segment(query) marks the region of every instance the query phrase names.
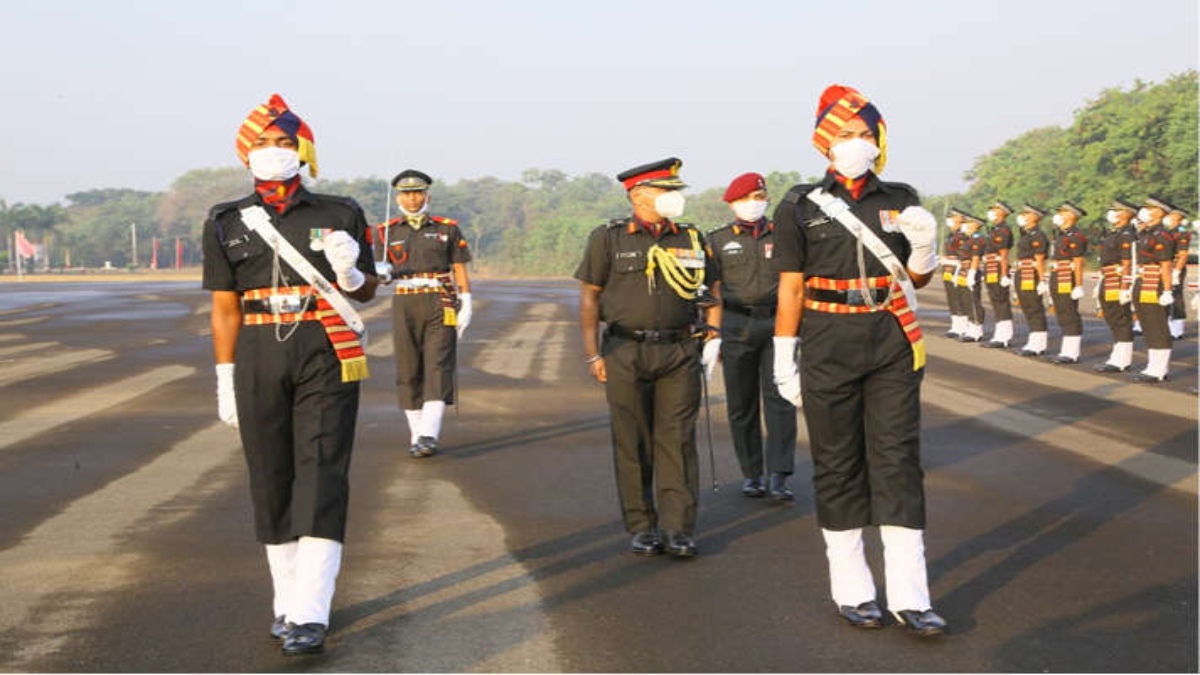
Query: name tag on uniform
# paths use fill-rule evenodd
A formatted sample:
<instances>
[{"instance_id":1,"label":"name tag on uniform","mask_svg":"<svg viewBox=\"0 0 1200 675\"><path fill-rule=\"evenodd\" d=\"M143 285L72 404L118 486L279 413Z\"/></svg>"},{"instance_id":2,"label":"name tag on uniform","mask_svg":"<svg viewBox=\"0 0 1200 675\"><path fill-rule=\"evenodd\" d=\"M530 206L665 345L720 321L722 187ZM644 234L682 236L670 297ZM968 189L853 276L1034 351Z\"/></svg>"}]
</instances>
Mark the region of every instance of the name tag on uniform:
<instances>
[{"instance_id":1,"label":"name tag on uniform","mask_svg":"<svg viewBox=\"0 0 1200 675\"><path fill-rule=\"evenodd\" d=\"M690 249L676 248L672 248L667 251L675 257L681 267L688 269L703 269L705 266L705 255L703 251L694 251Z\"/></svg>"},{"instance_id":2,"label":"name tag on uniform","mask_svg":"<svg viewBox=\"0 0 1200 675\"><path fill-rule=\"evenodd\" d=\"M730 241L722 247L722 252L729 255L740 254L743 252L743 247L738 241Z\"/></svg>"}]
</instances>

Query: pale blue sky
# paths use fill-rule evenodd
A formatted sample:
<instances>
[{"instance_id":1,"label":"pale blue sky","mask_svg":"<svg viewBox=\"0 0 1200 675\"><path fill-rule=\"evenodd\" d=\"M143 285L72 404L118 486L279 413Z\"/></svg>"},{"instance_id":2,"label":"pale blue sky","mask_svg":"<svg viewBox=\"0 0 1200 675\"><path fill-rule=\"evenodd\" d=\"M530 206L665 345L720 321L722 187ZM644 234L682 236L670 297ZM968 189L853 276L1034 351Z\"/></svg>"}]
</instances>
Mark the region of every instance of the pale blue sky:
<instances>
[{"instance_id":1,"label":"pale blue sky","mask_svg":"<svg viewBox=\"0 0 1200 675\"><path fill-rule=\"evenodd\" d=\"M1196 0L915 0L690 2L531 0L497 2L325 0L321 2L0 0L0 198L13 202L51 203L74 191L106 186L160 191L189 169L237 165L232 138L244 115L278 91L314 129L323 178L387 177L411 165L449 182L488 175L515 181L526 168L614 174L631 166L674 154L684 159L683 176L698 189L723 185L742 171L795 170L814 175L825 164L809 143L817 97L830 82L853 84L876 102L888 124L892 157L883 177L912 183L925 194L959 190L974 159L1029 128L1070 123L1073 112L1108 86L1127 88L1138 78L1155 82L1198 65Z\"/></svg>"}]
</instances>

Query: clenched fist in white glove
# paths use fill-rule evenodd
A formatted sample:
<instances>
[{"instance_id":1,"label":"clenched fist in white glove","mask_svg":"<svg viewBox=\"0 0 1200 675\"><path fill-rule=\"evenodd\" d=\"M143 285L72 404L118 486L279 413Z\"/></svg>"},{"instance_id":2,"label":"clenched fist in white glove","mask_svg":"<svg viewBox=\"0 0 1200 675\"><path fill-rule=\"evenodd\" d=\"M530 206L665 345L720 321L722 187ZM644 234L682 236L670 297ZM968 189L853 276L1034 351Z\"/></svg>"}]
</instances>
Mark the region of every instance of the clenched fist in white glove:
<instances>
[{"instance_id":1,"label":"clenched fist in white glove","mask_svg":"<svg viewBox=\"0 0 1200 675\"><path fill-rule=\"evenodd\" d=\"M239 425L233 376L234 372L234 363L221 363L216 365L218 409L218 416L221 421L236 429Z\"/></svg>"},{"instance_id":2,"label":"clenched fist in white glove","mask_svg":"<svg viewBox=\"0 0 1200 675\"><path fill-rule=\"evenodd\" d=\"M472 319L472 298L471 293L462 293L459 295L460 303L456 318L456 325L457 337L460 341Z\"/></svg>"},{"instance_id":3,"label":"clenched fist in white glove","mask_svg":"<svg viewBox=\"0 0 1200 675\"><path fill-rule=\"evenodd\" d=\"M801 397L801 387L797 361L796 349L798 338L774 336L773 341L774 356L773 361L773 379L781 397L798 407L802 406Z\"/></svg>"},{"instance_id":4,"label":"clenched fist in white glove","mask_svg":"<svg viewBox=\"0 0 1200 675\"><path fill-rule=\"evenodd\" d=\"M1118 300L1119 304L1123 305L1127 305L1131 303L1132 299L1132 290L1127 288L1118 291Z\"/></svg>"},{"instance_id":5,"label":"clenched fist in white glove","mask_svg":"<svg viewBox=\"0 0 1200 675\"><path fill-rule=\"evenodd\" d=\"M935 251L935 243L937 226L935 217L927 210L919 206L909 206L897 216L896 222L901 232L909 242L911 250L906 266L915 274L928 274L937 268L937 257Z\"/></svg>"},{"instance_id":6,"label":"clenched fist in white glove","mask_svg":"<svg viewBox=\"0 0 1200 675\"><path fill-rule=\"evenodd\" d=\"M1172 270L1171 276L1172 282L1172 286L1180 286L1182 279L1182 269L1176 268Z\"/></svg>"},{"instance_id":7,"label":"clenched fist in white glove","mask_svg":"<svg viewBox=\"0 0 1200 675\"><path fill-rule=\"evenodd\" d=\"M1167 290L1162 293L1159 296L1158 302L1160 305L1165 307L1170 306L1174 303L1174 298L1172 290Z\"/></svg>"},{"instance_id":8,"label":"clenched fist in white glove","mask_svg":"<svg viewBox=\"0 0 1200 675\"><path fill-rule=\"evenodd\" d=\"M1012 278L1008 275L1003 275L999 281L999 285L1003 288L1007 288L1011 287L1012 283Z\"/></svg>"},{"instance_id":9,"label":"clenched fist in white glove","mask_svg":"<svg viewBox=\"0 0 1200 675\"><path fill-rule=\"evenodd\" d=\"M1040 295L1046 295L1048 292L1048 286L1047 282L1043 281L1039 281L1036 286L1036 293Z\"/></svg>"},{"instance_id":10,"label":"clenched fist in white glove","mask_svg":"<svg viewBox=\"0 0 1200 675\"><path fill-rule=\"evenodd\" d=\"M973 290L977 283L977 274L969 271L966 278L966 284L969 289Z\"/></svg>"},{"instance_id":11,"label":"clenched fist in white glove","mask_svg":"<svg viewBox=\"0 0 1200 675\"><path fill-rule=\"evenodd\" d=\"M720 338L714 338L704 342L702 350L701 362L704 369L704 376L706 380L711 380L714 369L719 359L721 340Z\"/></svg>"},{"instance_id":12,"label":"clenched fist in white glove","mask_svg":"<svg viewBox=\"0 0 1200 675\"><path fill-rule=\"evenodd\" d=\"M1070 296L1073 300L1080 300L1084 295L1084 291L1082 286L1074 286L1071 291Z\"/></svg>"},{"instance_id":13,"label":"clenched fist in white glove","mask_svg":"<svg viewBox=\"0 0 1200 675\"><path fill-rule=\"evenodd\" d=\"M343 291L352 292L361 287L365 281L365 275L355 267L360 253L360 247L358 243L348 232L338 230L327 233L323 238L323 250L326 258L337 277L337 284Z\"/></svg>"}]
</instances>

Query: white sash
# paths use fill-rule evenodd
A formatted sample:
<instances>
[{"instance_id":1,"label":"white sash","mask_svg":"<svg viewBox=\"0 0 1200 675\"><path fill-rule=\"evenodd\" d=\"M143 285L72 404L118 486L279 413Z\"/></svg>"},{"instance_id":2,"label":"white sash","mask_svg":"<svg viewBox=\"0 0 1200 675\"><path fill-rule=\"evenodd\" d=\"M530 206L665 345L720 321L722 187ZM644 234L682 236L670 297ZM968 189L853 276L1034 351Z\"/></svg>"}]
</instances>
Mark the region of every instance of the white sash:
<instances>
[{"instance_id":1,"label":"white sash","mask_svg":"<svg viewBox=\"0 0 1200 675\"><path fill-rule=\"evenodd\" d=\"M864 246L892 275L899 283L912 311L916 312L917 306L916 289L906 270L906 266L901 263L889 247L867 226L854 214L844 200L828 193L821 188L817 188L807 194L807 198L818 206L826 216L842 225L852 234L861 240Z\"/></svg>"},{"instance_id":2,"label":"white sash","mask_svg":"<svg viewBox=\"0 0 1200 675\"><path fill-rule=\"evenodd\" d=\"M240 209L242 221L250 231L258 233L268 245L280 255L308 284L312 286L324 297L350 328L361 336L365 335L365 327L362 319L343 294L330 282L298 251L282 236L272 222L270 216L263 207L256 205Z\"/></svg>"}]
</instances>

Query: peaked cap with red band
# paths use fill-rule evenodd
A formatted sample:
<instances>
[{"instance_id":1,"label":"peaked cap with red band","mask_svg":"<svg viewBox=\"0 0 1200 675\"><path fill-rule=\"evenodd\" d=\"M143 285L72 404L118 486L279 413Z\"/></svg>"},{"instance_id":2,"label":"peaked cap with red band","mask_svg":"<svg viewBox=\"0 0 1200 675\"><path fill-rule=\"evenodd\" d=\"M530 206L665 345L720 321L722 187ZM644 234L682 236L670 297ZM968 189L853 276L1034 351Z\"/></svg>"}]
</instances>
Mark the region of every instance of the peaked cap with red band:
<instances>
[{"instance_id":1,"label":"peaked cap with red band","mask_svg":"<svg viewBox=\"0 0 1200 675\"><path fill-rule=\"evenodd\" d=\"M618 174L616 178L620 181L627 191L639 185L645 185L669 189L680 189L688 187L679 177L679 171L682 164L680 159L673 157L633 168Z\"/></svg>"},{"instance_id":2,"label":"peaked cap with red band","mask_svg":"<svg viewBox=\"0 0 1200 675\"><path fill-rule=\"evenodd\" d=\"M876 137L880 153L874 164L874 171L877 175L882 172L887 160L886 124L877 108L864 96L852 87L835 84L826 88L822 94L817 108L816 127L813 136L813 144L824 156L828 156L837 132L854 117L858 117L866 123Z\"/></svg>"},{"instance_id":3,"label":"peaked cap with red band","mask_svg":"<svg viewBox=\"0 0 1200 675\"><path fill-rule=\"evenodd\" d=\"M766 189L765 179L761 174L750 172L741 175L734 179L729 185L723 196L723 200L728 203L739 200L756 191Z\"/></svg>"},{"instance_id":4,"label":"peaked cap with red band","mask_svg":"<svg viewBox=\"0 0 1200 675\"><path fill-rule=\"evenodd\" d=\"M313 133L309 127L296 115L292 112L279 94L274 93L267 103L259 105L248 116L239 129L235 143L238 156L244 164L249 165L248 156L256 139L270 126L275 126L297 142L300 161L308 165L310 175L315 178L318 172Z\"/></svg>"}]
</instances>

